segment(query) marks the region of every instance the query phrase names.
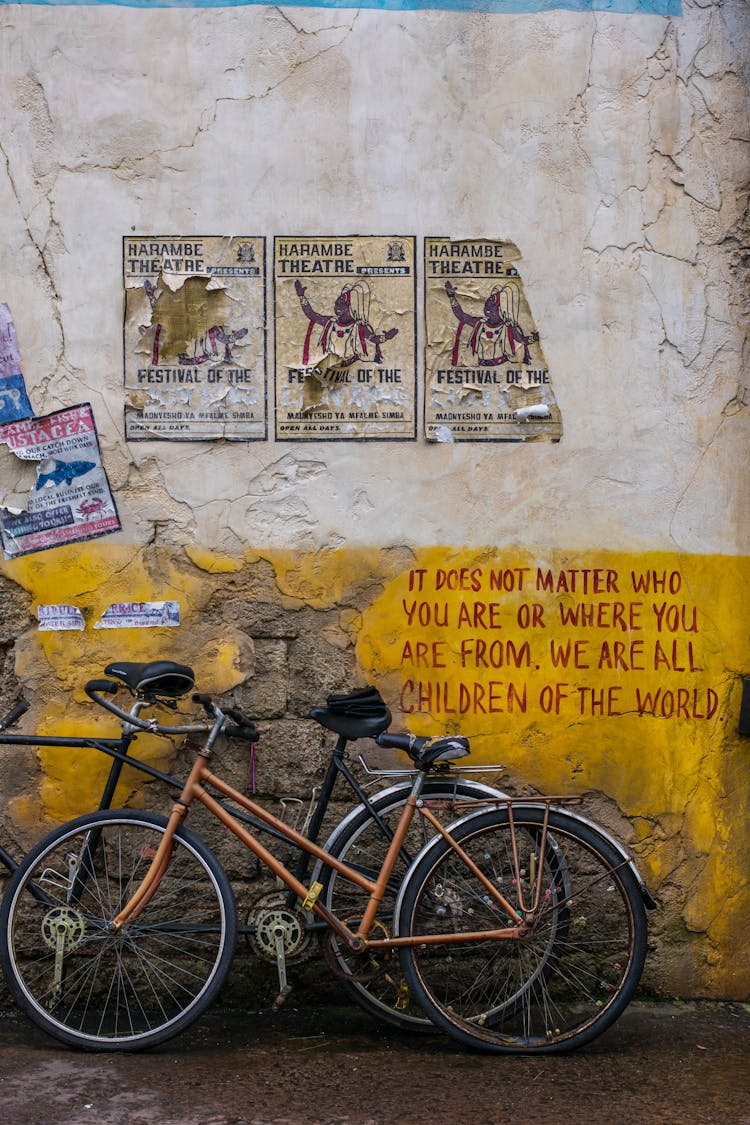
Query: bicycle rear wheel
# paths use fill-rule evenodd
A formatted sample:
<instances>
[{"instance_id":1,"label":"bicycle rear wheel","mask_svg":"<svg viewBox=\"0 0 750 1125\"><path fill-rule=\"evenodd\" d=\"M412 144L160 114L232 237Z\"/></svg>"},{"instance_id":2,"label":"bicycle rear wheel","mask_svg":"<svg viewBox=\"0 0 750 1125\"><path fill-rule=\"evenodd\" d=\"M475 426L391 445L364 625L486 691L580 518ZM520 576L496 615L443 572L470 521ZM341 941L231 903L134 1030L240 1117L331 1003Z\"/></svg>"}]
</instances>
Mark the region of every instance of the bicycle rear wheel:
<instances>
[{"instance_id":1,"label":"bicycle rear wheel","mask_svg":"<svg viewBox=\"0 0 750 1125\"><path fill-rule=\"evenodd\" d=\"M623 1011L636 989L644 963L647 938L645 910L637 882L616 851L584 825L562 812L550 811L547 838L543 841L544 809L514 805L512 826L506 808L467 817L451 830L455 840L513 908L513 914L503 910L450 844L441 838L423 854L403 883L398 916L399 935L447 935L515 927L521 905L529 906L541 870L541 901L523 936L404 948L401 957L404 973L416 1001L439 1028L467 1046L498 1053L551 1053L583 1046L611 1025Z\"/></svg>"},{"instance_id":2,"label":"bicycle rear wheel","mask_svg":"<svg viewBox=\"0 0 750 1125\"><path fill-rule=\"evenodd\" d=\"M122 810L87 814L53 832L26 857L9 883L0 911L1 961L8 987L21 1008L39 1027L67 1044L90 1050L132 1050L152 1046L182 1031L202 1013L215 997L230 967L237 931L232 889L216 857L195 835L180 828L175 837L171 861L151 902L140 916L116 933L107 928L140 883L165 831L166 819L153 814Z\"/></svg>"}]
</instances>

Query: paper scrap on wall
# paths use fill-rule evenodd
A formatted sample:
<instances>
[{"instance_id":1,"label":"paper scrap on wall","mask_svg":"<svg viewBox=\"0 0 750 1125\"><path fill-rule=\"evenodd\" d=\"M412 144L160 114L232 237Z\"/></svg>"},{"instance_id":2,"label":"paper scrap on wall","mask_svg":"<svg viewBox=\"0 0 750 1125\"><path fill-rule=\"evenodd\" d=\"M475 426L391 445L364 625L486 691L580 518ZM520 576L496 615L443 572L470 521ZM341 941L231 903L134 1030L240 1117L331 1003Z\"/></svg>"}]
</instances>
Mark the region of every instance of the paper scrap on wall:
<instances>
[{"instance_id":1,"label":"paper scrap on wall","mask_svg":"<svg viewBox=\"0 0 750 1125\"><path fill-rule=\"evenodd\" d=\"M276 437L280 440L415 440L416 425L415 239L407 236L279 237L275 238L274 270L275 290L275 323Z\"/></svg>"},{"instance_id":2,"label":"paper scrap on wall","mask_svg":"<svg viewBox=\"0 0 750 1125\"><path fill-rule=\"evenodd\" d=\"M425 431L427 439L436 442L561 440L562 422L539 338L518 270L519 251L512 243L492 240L455 241L443 238L427 238L424 245L425 301Z\"/></svg>"},{"instance_id":3,"label":"paper scrap on wall","mask_svg":"<svg viewBox=\"0 0 750 1125\"><path fill-rule=\"evenodd\" d=\"M0 303L0 425L33 416L33 410L28 398L24 378L21 371L20 354L14 325L9 306L5 303Z\"/></svg>"},{"instance_id":4,"label":"paper scrap on wall","mask_svg":"<svg viewBox=\"0 0 750 1125\"><path fill-rule=\"evenodd\" d=\"M178 601L166 601L114 603L107 608L99 621L94 624L94 629L144 628L175 627L180 626L180 613Z\"/></svg>"},{"instance_id":5,"label":"paper scrap on wall","mask_svg":"<svg viewBox=\"0 0 750 1125\"><path fill-rule=\"evenodd\" d=\"M122 239L125 295L124 364L126 438L130 440L264 440L267 435L265 300L265 238L251 236L213 237L132 235Z\"/></svg>"},{"instance_id":6,"label":"paper scrap on wall","mask_svg":"<svg viewBox=\"0 0 750 1125\"><path fill-rule=\"evenodd\" d=\"M84 403L43 416L16 422L0 427L0 441L22 460L38 460L36 484L29 496L26 510L0 508L0 531L5 558L9 558L66 544L92 539L120 530L120 521L101 458L96 428L90 404Z\"/></svg>"},{"instance_id":7,"label":"paper scrap on wall","mask_svg":"<svg viewBox=\"0 0 750 1125\"><path fill-rule=\"evenodd\" d=\"M38 627L40 631L82 631L85 627L85 617L78 607L68 604L44 605L40 604L37 608Z\"/></svg>"}]
</instances>

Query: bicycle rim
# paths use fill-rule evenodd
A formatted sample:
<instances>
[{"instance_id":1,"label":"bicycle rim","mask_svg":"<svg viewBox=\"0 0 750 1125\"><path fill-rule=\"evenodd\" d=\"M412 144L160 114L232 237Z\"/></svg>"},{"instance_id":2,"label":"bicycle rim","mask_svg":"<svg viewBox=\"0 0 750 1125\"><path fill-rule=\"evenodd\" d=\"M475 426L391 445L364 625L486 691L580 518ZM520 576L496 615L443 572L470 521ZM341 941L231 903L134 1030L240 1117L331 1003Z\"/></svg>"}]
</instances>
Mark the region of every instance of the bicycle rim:
<instances>
[{"instance_id":1,"label":"bicycle rim","mask_svg":"<svg viewBox=\"0 0 750 1125\"><path fill-rule=\"evenodd\" d=\"M581 1046L610 1026L629 1002L640 978L646 951L646 915L636 882L617 854L563 813L550 813L548 843L542 853L542 810L516 811L512 829L506 811L472 817L454 832L462 848L516 911L531 903L537 874L541 869L541 902L527 934L523 937L410 948L402 952L403 971L417 1000L436 1025L466 1045L493 1052L551 1053ZM486 888L447 844L441 842L413 868L403 892L399 921L400 934L429 935L500 929L515 925L515 918L492 899Z\"/></svg>"},{"instance_id":2,"label":"bicycle rim","mask_svg":"<svg viewBox=\"0 0 750 1125\"><path fill-rule=\"evenodd\" d=\"M144 914L114 934L107 928L143 877L164 833L165 820L148 814L106 812L81 818L48 837L23 863L8 888L2 911L2 931L8 938L2 964L10 990L23 1009L41 1028L67 1043L92 1050L129 1050L154 1045L181 1031L207 1008L227 974L233 953L236 928L231 889L217 860L193 834L181 831L176 835L171 862Z\"/></svg>"},{"instance_id":3,"label":"bicycle rim","mask_svg":"<svg viewBox=\"0 0 750 1125\"><path fill-rule=\"evenodd\" d=\"M403 972L397 952L379 949L357 956L332 933L328 939L335 970L353 999L372 1014L401 1029L424 1034L434 1033L436 1028L417 1004ZM367 810L363 810L340 836L327 845L332 854L375 882L387 852L388 840ZM402 855L395 868L383 902L373 936L392 934L395 902L409 864L433 837L433 829L423 817L416 815L409 830ZM477 783L454 780L449 782L428 781L422 795L431 805L431 810L447 824L465 811L465 801L496 798L503 795ZM369 900L366 893L333 870L326 886L325 905L354 929ZM391 831L395 829L411 787L405 785L398 790L373 800L375 810ZM435 802L446 802L442 810Z\"/></svg>"}]
</instances>

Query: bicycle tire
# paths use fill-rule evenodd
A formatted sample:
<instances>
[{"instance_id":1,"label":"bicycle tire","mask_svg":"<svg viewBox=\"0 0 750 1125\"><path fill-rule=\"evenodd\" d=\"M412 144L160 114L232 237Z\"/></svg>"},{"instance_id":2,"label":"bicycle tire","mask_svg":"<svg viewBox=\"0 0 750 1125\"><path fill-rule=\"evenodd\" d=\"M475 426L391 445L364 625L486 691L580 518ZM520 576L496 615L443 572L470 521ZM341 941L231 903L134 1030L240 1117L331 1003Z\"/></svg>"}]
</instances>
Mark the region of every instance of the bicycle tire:
<instances>
[{"instance_id":1,"label":"bicycle tire","mask_svg":"<svg viewBox=\"0 0 750 1125\"><path fill-rule=\"evenodd\" d=\"M68 1045L90 1050L138 1050L161 1043L185 1029L212 1003L230 968L236 939L236 914L231 886L217 858L198 837L182 827L177 831L171 860L152 899L141 915L115 934L106 928L137 888L163 835L167 821L159 815L129 810L108 810L81 816L49 834L26 856L9 883L0 909L1 961L8 988L21 1009L43 1030Z\"/></svg>"},{"instance_id":2,"label":"bicycle tire","mask_svg":"<svg viewBox=\"0 0 750 1125\"><path fill-rule=\"evenodd\" d=\"M378 1018L402 1030L426 1034L434 1033L436 1029L432 1021L426 1017L412 997L395 951L356 956L331 932L327 938L327 950L333 961L333 967L348 994L363 1008ZM387 841L367 807L362 805L350 813L329 838L325 846L329 853L375 880L380 871L387 848ZM463 780L434 778L426 781L421 798L428 801L464 802L504 798L504 794L482 783ZM330 868L324 877L326 907L343 920L355 920L361 915L367 902L367 894ZM405 782L376 795L370 802L376 812L391 828L395 827L411 789L411 784ZM378 915L376 927L392 930L393 912L400 884L410 864L400 859ZM410 828L406 844L410 863L432 838L432 829L426 820L417 814ZM444 820L451 821L462 815L465 809L447 808ZM367 975L371 979L355 979Z\"/></svg>"},{"instance_id":3,"label":"bicycle tire","mask_svg":"<svg viewBox=\"0 0 750 1125\"><path fill-rule=\"evenodd\" d=\"M519 906L518 869L528 905L533 873L542 868L542 900L526 937L441 945L420 945L401 949L401 967L416 1001L437 1027L465 1046L493 1053L550 1054L579 1048L603 1032L621 1015L636 990L646 955L647 925L642 894L634 876L616 850L566 812L551 810L547 826L553 852L540 853L544 809L514 805L512 829L507 807L469 815L450 830L457 843L502 892L516 912ZM397 933L411 936L497 929L515 925L514 917L501 909L449 844L441 837L422 854L404 881L397 909ZM514 843L519 857L517 869L512 858Z\"/></svg>"}]
</instances>

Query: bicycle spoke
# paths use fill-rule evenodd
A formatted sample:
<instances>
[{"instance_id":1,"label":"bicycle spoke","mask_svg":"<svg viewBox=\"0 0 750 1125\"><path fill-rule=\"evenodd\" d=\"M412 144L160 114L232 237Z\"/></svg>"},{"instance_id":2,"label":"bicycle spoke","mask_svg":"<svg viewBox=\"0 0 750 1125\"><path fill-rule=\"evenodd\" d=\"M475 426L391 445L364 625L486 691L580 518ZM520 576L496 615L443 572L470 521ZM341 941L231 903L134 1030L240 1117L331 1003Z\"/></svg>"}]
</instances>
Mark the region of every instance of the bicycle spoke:
<instances>
[{"instance_id":1,"label":"bicycle spoke","mask_svg":"<svg viewBox=\"0 0 750 1125\"><path fill-rule=\"evenodd\" d=\"M491 1050L544 1050L579 1045L608 1026L626 1005L638 981L645 953L645 917L638 889L619 859L575 820L562 814L551 815L548 836L544 839L541 810L516 815L514 828L503 813L478 815L457 831L462 849L513 907L532 903L535 885L541 892L539 909L513 937L445 946L428 945L409 950L402 957L408 980L429 1015L445 1030L465 1042ZM421 860L405 891L400 927L413 935L459 934L507 927L516 924L491 898L486 888L447 844L442 844Z\"/></svg>"},{"instance_id":2,"label":"bicycle spoke","mask_svg":"<svg viewBox=\"0 0 750 1125\"><path fill-rule=\"evenodd\" d=\"M343 977L345 987L355 1000L378 1017L404 1029L424 1033L436 1030L414 1000L401 969L398 957L383 950L378 950L379 971L374 968L372 958L361 959L353 956L344 943L332 937L329 948L337 970ZM374 798L373 804L386 829L385 834L373 816L365 808L330 845L333 854L374 882L380 871L392 833L403 810L410 785L397 787ZM442 822L449 823L460 814L456 802L461 806L472 800L489 800L498 798L497 792L484 785L457 779L445 780L431 779L426 782L422 795ZM398 893L409 865L433 836L433 828L424 817L417 815L413 820L378 914L378 922L388 932L393 932L393 913ZM358 919L363 915L368 895L335 872L330 872L326 888L326 905L341 919ZM347 979L346 974L352 976L363 975L361 980Z\"/></svg>"},{"instance_id":3,"label":"bicycle spoke","mask_svg":"<svg viewBox=\"0 0 750 1125\"><path fill-rule=\"evenodd\" d=\"M161 1040L196 1017L211 999L228 969L234 944L234 907L226 877L202 844L176 836L172 860L142 915L118 931L109 925L134 892L155 853L164 828L160 818L124 812L95 814L80 821L81 828L58 831L36 859L33 855L1 916L9 945L4 963L11 987L28 1013L50 1033L94 1047L111 1044L128 1047ZM43 885L47 901L40 903L26 889L30 884Z\"/></svg>"}]
</instances>

